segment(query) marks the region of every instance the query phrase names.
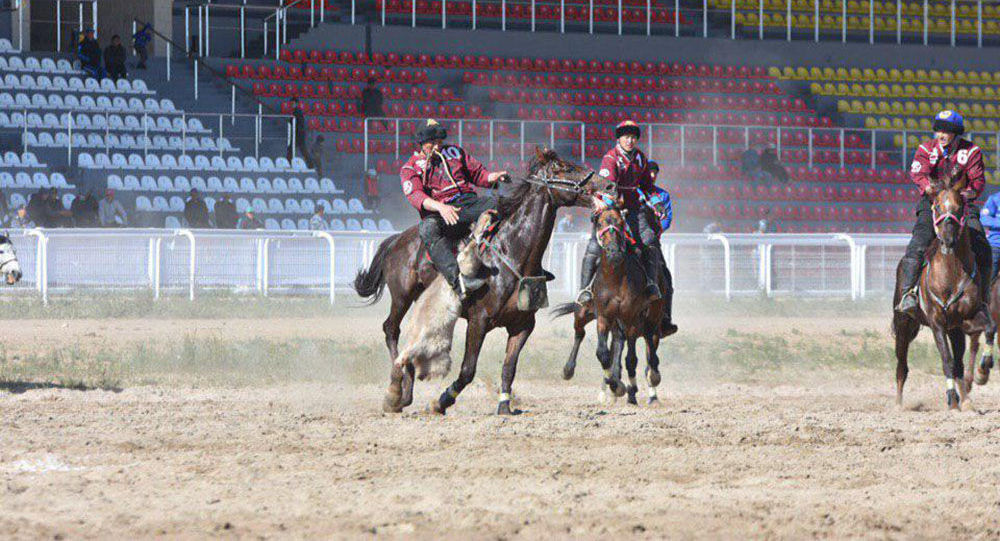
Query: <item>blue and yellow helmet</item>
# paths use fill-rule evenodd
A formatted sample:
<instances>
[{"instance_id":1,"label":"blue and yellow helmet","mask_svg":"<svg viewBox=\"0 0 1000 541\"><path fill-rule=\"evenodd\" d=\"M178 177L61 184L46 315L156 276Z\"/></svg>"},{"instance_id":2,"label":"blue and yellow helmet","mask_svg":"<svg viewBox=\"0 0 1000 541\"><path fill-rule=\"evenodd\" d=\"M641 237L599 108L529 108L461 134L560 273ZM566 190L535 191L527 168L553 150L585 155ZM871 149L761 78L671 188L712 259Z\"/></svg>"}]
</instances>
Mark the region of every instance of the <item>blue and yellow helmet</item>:
<instances>
[{"instance_id":1,"label":"blue and yellow helmet","mask_svg":"<svg viewBox=\"0 0 1000 541\"><path fill-rule=\"evenodd\" d=\"M961 135L965 133L964 122L962 115L955 111L945 110L936 115L933 126L933 131L951 133L957 135Z\"/></svg>"}]
</instances>

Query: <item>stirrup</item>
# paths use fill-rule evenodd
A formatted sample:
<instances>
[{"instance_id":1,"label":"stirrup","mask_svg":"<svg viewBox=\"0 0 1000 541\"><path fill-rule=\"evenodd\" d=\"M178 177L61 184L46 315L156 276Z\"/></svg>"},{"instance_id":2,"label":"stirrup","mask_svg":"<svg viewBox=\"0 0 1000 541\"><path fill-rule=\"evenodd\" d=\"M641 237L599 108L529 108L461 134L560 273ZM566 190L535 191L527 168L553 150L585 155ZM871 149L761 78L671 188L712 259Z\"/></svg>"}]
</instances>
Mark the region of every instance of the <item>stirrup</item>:
<instances>
[{"instance_id":1,"label":"stirrup","mask_svg":"<svg viewBox=\"0 0 1000 541\"><path fill-rule=\"evenodd\" d=\"M577 297L575 301L576 304L582 306L589 302L593 301L593 293L591 290L592 283L586 287L579 292Z\"/></svg>"},{"instance_id":2,"label":"stirrup","mask_svg":"<svg viewBox=\"0 0 1000 541\"><path fill-rule=\"evenodd\" d=\"M919 301L917 297L917 287L916 286L904 292L898 304L894 308L895 311L909 315L913 315L913 311L919 306Z\"/></svg>"},{"instance_id":3,"label":"stirrup","mask_svg":"<svg viewBox=\"0 0 1000 541\"><path fill-rule=\"evenodd\" d=\"M458 291L460 299L465 300L476 291L486 285L486 280L478 277L467 277L460 274L459 277L459 291Z\"/></svg>"}]
</instances>

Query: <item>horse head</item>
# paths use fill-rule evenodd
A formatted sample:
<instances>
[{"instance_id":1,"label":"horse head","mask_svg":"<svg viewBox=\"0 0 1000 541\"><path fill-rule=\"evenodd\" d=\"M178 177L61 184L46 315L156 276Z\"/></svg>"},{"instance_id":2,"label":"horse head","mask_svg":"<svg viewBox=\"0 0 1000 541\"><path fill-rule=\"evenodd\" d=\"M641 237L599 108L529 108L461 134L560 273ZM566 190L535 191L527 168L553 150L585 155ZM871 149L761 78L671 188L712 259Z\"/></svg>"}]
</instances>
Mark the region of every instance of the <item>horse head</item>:
<instances>
[{"instance_id":1,"label":"horse head","mask_svg":"<svg viewBox=\"0 0 1000 541\"><path fill-rule=\"evenodd\" d=\"M621 263L628 249L628 242L626 232L626 225L621 213L616 206L610 206L604 210L597 213L594 217L596 239L603 253L604 258L613 265L617 265Z\"/></svg>"},{"instance_id":2,"label":"horse head","mask_svg":"<svg viewBox=\"0 0 1000 541\"><path fill-rule=\"evenodd\" d=\"M8 285L13 285L20 281L22 274L13 244L6 234L0 234L0 271Z\"/></svg>"},{"instance_id":3,"label":"horse head","mask_svg":"<svg viewBox=\"0 0 1000 541\"><path fill-rule=\"evenodd\" d=\"M577 164L559 157L556 151L543 147L536 147L535 155L529 164L528 171L528 180L533 183L541 185L548 189L555 205L560 206L573 206L586 207L591 204L591 195L597 188L594 170L584 164Z\"/></svg>"},{"instance_id":4,"label":"horse head","mask_svg":"<svg viewBox=\"0 0 1000 541\"><path fill-rule=\"evenodd\" d=\"M964 177L956 183L955 179L959 172L957 165L950 173L932 181L931 190L933 220L935 232L945 254L950 253L963 232L965 225L965 200L961 192L966 187Z\"/></svg>"}]
</instances>

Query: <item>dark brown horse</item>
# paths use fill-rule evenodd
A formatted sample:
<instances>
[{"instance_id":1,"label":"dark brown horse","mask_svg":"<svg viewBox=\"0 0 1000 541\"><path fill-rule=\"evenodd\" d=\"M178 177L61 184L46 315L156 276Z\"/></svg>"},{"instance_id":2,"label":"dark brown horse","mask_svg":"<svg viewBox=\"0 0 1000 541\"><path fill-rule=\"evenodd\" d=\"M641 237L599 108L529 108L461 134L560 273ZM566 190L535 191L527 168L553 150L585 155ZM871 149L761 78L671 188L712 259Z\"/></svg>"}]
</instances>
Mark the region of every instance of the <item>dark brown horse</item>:
<instances>
[{"instance_id":1,"label":"dark brown horse","mask_svg":"<svg viewBox=\"0 0 1000 541\"><path fill-rule=\"evenodd\" d=\"M519 355L534 327L536 309L523 310L518 307L520 277L538 277L543 275L541 263L552 233L558 208L568 206L589 207L597 178L589 168L560 159L554 151L540 148L530 164L527 177L514 182L512 192L499 200L500 224L491 242L494 248L483 254L484 267L493 270L486 287L476 293L462 308L462 315L468 322L464 356L459 376L430 407L433 412L442 413L455 402L455 398L474 378L479 354L486 334L495 328L504 327L509 334L503 367L498 414L511 414L510 395ZM391 297L390 313L382 326L391 360L397 357L401 321L411 305L437 274L427 258L415 227L388 238L379 247L369 268L358 273L353 286L360 296L376 302L388 286ZM414 373L412 367L394 367L383 407L387 412L398 412L412 403Z\"/></svg>"},{"instance_id":2,"label":"dark brown horse","mask_svg":"<svg viewBox=\"0 0 1000 541\"><path fill-rule=\"evenodd\" d=\"M574 374L579 347L585 335L585 326L596 318L598 337L597 355L605 375L604 382L614 396L628 395L628 403L637 404L636 367L637 363L636 342L641 337L645 340L647 357L646 376L650 394L649 399L650 404L658 401L656 389L661 380L657 352L661 335L661 322L664 303L662 299L650 299L644 292L646 280L644 268L640 260L641 254L630 245L624 220L617 209L611 208L601 212L595 217L596 235L602 250L599 269L592 286L594 300L581 306L575 303L566 303L555 308L553 312L556 317L574 312L575 340L568 359L563 370L563 379L571 379ZM626 369L630 380L627 387L621 383L621 354L627 344ZM666 289L665 277L659 276L661 291ZM610 350L607 339L609 333L613 335Z\"/></svg>"},{"instance_id":3,"label":"dark brown horse","mask_svg":"<svg viewBox=\"0 0 1000 541\"><path fill-rule=\"evenodd\" d=\"M992 333L986 333L986 340L987 346L980 361L975 364L975 360L978 355L980 346L979 338L981 333L970 334L969 361L965 373L965 384L970 390L973 382L979 385L987 384L991 370L994 364L993 357L993 346L996 336L996 330ZM991 284L991 291L989 305L989 310L994 324L1000 320L1000 280L994 279ZM975 366L975 371L973 374L973 366Z\"/></svg>"},{"instance_id":4,"label":"dark brown horse","mask_svg":"<svg viewBox=\"0 0 1000 541\"><path fill-rule=\"evenodd\" d=\"M922 271L918 285L920 303L917 319L898 313L894 313L893 326L897 364L897 405L901 405L903 388L908 374L907 358L909 345L919 332L921 325L931 327L940 356L947 387L946 395L949 408L961 409L968 401L969 382L963 378L963 358L965 351L965 335L975 336L986 331L990 348L996 328L991 317L981 310L983 295L977 279L978 273L989 271L977 267L971 244L970 232L965 225L965 202L960 193L964 186L964 181L953 185L950 177L934 184L932 209L936 237L927 251L927 263ZM903 292L900 285L901 265L897 269L897 283L894 299L894 306L898 304Z\"/></svg>"}]
</instances>

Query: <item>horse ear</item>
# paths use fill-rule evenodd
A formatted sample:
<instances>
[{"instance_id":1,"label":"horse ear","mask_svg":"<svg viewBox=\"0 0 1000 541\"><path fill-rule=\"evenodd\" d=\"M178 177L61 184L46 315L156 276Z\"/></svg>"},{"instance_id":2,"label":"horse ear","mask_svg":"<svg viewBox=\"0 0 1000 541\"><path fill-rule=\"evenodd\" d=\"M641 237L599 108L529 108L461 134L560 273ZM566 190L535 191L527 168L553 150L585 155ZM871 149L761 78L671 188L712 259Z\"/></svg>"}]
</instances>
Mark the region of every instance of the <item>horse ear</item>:
<instances>
[{"instance_id":1,"label":"horse ear","mask_svg":"<svg viewBox=\"0 0 1000 541\"><path fill-rule=\"evenodd\" d=\"M537 160L542 161L545 159L547 149L541 146L536 146L535 149L536 156Z\"/></svg>"}]
</instances>

